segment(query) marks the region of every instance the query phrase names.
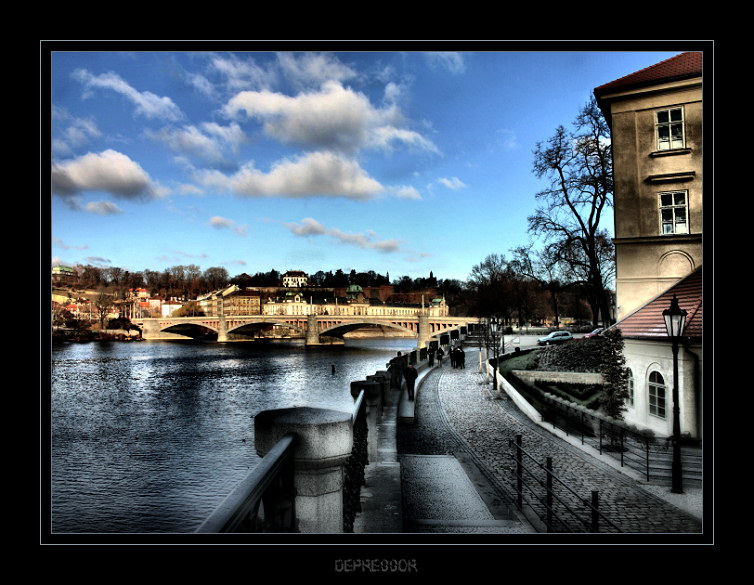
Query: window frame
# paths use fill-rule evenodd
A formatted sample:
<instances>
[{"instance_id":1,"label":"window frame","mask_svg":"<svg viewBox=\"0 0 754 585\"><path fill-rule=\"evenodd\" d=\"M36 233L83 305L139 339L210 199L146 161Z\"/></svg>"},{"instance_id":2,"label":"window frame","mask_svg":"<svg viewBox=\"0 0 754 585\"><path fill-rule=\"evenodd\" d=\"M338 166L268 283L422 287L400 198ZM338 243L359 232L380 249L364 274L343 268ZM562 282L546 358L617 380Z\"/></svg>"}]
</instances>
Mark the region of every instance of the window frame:
<instances>
[{"instance_id":1,"label":"window frame","mask_svg":"<svg viewBox=\"0 0 754 585\"><path fill-rule=\"evenodd\" d=\"M685 128L685 111L683 106L672 106L655 111L655 130L656 146L657 150L663 152L683 149L686 147ZM673 140L673 126L680 126L680 146L673 144L679 140ZM677 111L680 112L680 120L673 120L672 113ZM661 122L659 118L662 113L667 114L667 121ZM667 129L667 139L662 139L662 129Z\"/></svg>"},{"instance_id":2,"label":"window frame","mask_svg":"<svg viewBox=\"0 0 754 585\"><path fill-rule=\"evenodd\" d=\"M654 370L649 373L647 393L648 401L648 414L662 420L667 420L667 414L668 410L667 403L667 386L665 383L664 377L661 372ZM652 378L658 377L659 381Z\"/></svg>"},{"instance_id":3,"label":"window frame","mask_svg":"<svg viewBox=\"0 0 754 585\"><path fill-rule=\"evenodd\" d=\"M671 190L669 191L662 191L658 193L658 203L659 231L661 236L687 235L690 233L689 202L689 190ZM670 211L673 215L671 222L666 222L664 218L664 212ZM677 210L683 210L684 222L678 222ZM663 204L663 196L670 196L672 199L672 203L668 205ZM683 195L683 204L676 203L676 199L678 195ZM672 231L665 231L666 224L672 226ZM685 225L685 231L678 230L678 225Z\"/></svg>"}]
</instances>

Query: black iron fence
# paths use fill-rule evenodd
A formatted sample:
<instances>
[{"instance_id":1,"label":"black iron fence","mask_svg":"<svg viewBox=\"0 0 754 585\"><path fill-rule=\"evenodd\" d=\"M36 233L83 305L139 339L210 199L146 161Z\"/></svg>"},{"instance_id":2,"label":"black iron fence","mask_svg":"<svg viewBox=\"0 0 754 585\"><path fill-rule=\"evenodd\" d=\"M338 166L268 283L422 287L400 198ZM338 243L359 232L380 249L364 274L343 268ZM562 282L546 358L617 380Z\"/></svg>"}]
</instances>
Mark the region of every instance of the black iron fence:
<instances>
[{"instance_id":1,"label":"black iron fence","mask_svg":"<svg viewBox=\"0 0 754 585\"><path fill-rule=\"evenodd\" d=\"M510 440L510 446L515 447L513 457L515 461L515 484L516 506L523 511L525 506L529 509L545 524L547 532L622 532L620 528L607 517L599 508L599 491L591 491L587 499L578 493L553 471L552 457L546 457L544 463L540 462L522 447L522 435L517 435L515 442Z\"/></svg>"}]
</instances>

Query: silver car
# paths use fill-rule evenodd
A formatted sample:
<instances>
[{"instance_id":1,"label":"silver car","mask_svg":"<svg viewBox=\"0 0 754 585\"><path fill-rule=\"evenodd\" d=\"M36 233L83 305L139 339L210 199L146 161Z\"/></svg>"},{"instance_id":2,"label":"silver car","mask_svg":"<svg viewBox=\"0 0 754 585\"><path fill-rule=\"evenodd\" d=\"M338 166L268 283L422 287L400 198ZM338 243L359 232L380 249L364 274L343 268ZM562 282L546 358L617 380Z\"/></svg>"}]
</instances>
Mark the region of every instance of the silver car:
<instances>
[{"instance_id":1,"label":"silver car","mask_svg":"<svg viewBox=\"0 0 754 585\"><path fill-rule=\"evenodd\" d=\"M571 332L565 331L554 331L548 335L537 340L538 345L548 345L562 343L573 339Z\"/></svg>"}]
</instances>

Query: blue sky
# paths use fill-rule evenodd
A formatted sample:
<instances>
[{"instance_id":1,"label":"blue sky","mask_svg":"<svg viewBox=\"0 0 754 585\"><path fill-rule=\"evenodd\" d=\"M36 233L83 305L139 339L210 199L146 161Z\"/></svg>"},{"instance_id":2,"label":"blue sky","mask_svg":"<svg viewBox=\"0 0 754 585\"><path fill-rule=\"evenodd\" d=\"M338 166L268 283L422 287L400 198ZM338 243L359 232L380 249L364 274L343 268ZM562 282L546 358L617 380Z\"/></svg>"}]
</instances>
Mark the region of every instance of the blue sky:
<instances>
[{"instance_id":1,"label":"blue sky","mask_svg":"<svg viewBox=\"0 0 754 585\"><path fill-rule=\"evenodd\" d=\"M590 97L593 88L673 56L679 52L582 50L484 51L431 53L418 51L321 52L305 51L224 52L206 43L190 52L158 51L63 50L49 52L51 83L51 252L53 264L115 266L131 271L162 270L176 265L223 266L231 276L272 270L373 270L397 280L400 276L466 279L473 266L492 253L508 254L512 248L529 243L526 218L536 209L535 193L546 186L531 173L536 142L546 141L560 124L569 126Z\"/></svg>"}]
</instances>

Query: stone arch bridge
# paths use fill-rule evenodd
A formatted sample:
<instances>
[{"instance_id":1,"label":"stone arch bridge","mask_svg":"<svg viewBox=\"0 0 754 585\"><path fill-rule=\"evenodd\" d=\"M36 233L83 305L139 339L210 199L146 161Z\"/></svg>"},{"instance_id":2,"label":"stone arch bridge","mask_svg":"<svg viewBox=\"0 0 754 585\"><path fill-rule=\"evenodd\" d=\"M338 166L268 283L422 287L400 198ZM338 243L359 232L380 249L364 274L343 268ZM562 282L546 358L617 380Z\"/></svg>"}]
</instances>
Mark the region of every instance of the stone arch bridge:
<instances>
[{"instance_id":1,"label":"stone arch bridge","mask_svg":"<svg viewBox=\"0 0 754 585\"><path fill-rule=\"evenodd\" d=\"M321 338L342 338L345 333L368 326L382 326L410 333L417 338L417 347L422 348L429 342L445 333L458 332L463 335L468 331L469 325L476 322L472 317L431 317L426 315L406 316L371 316L349 315L340 316L324 315L249 315L251 316L186 317L146 318L135 323L142 328L142 337L147 340L199 338L216 335L218 342L229 341L229 335L251 337L263 330L278 326L285 326L301 334L307 345L320 345L328 343Z\"/></svg>"}]
</instances>

